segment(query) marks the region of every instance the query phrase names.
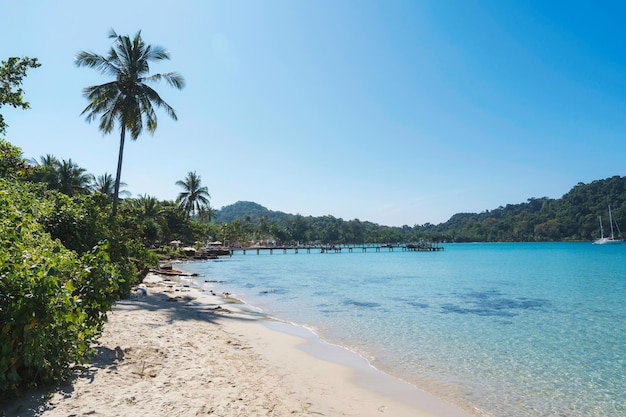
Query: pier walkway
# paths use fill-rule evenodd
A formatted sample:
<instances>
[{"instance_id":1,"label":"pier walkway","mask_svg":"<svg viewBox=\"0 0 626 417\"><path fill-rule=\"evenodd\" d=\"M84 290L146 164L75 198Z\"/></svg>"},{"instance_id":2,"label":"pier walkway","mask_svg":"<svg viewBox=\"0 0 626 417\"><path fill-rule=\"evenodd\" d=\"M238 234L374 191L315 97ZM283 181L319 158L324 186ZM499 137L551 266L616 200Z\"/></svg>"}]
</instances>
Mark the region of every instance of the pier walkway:
<instances>
[{"instance_id":1,"label":"pier walkway","mask_svg":"<svg viewBox=\"0 0 626 417\"><path fill-rule=\"evenodd\" d=\"M297 254L301 251L308 253L340 253L345 252L350 253L355 252L364 252L371 251L378 252L385 250L392 252L395 250L414 252L428 252L443 251L444 247L437 244L425 243L417 244L391 244L377 245L373 244L367 245L320 245L276 246L245 247L239 248L233 247L229 248L232 254L241 251L244 255L248 252L256 252L257 255L263 252L268 252L272 255L275 250L285 254L289 252Z\"/></svg>"}]
</instances>

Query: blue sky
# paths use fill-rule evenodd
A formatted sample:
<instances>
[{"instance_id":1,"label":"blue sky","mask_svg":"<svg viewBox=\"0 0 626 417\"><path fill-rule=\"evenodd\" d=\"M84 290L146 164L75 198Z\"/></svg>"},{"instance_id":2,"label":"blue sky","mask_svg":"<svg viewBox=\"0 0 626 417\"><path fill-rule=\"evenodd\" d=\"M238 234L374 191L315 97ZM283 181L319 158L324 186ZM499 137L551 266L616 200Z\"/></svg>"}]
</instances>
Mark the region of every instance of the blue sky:
<instances>
[{"instance_id":1,"label":"blue sky","mask_svg":"<svg viewBox=\"0 0 626 417\"><path fill-rule=\"evenodd\" d=\"M126 145L122 178L133 196L146 194L173 201L181 190L175 182L195 170L211 193L211 205L218 209L241 200L257 202L273 210L317 216L326 215L396 226L443 222L458 212L479 212L534 197L559 198L578 183L625 174L626 126L626 3L605 1L405 1L331 0L303 1L106 1L3 1L0 31L0 58L19 56L38 57L43 66L30 71L23 86L32 108L26 111L1 108L9 127L5 138L22 149L27 159L49 154L74 161L95 175L115 172L120 134L102 135L95 122L89 125L80 114L87 104L82 88L109 80L94 70L74 66L74 55L83 49L105 55L111 45L108 30L131 35L141 30L145 42L168 48L172 60L152 65L151 73L178 71L185 77L187 86L181 92L161 83L155 88L179 114L176 122L160 111L156 135L146 134Z\"/></svg>"}]
</instances>

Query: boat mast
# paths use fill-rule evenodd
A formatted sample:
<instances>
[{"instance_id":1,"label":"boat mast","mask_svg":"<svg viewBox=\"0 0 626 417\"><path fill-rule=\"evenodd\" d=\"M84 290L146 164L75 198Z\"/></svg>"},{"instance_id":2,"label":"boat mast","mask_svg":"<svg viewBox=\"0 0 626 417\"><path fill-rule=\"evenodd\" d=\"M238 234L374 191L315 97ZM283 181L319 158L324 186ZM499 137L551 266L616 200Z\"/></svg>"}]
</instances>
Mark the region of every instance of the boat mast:
<instances>
[{"instance_id":1,"label":"boat mast","mask_svg":"<svg viewBox=\"0 0 626 417\"><path fill-rule=\"evenodd\" d=\"M604 239L603 228L602 220L601 216L597 216L599 217L600 228L601 234L601 238L599 239Z\"/></svg>"},{"instance_id":2,"label":"boat mast","mask_svg":"<svg viewBox=\"0 0 626 417\"><path fill-rule=\"evenodd\" d=\"M613 241L614 237L614 232L612 216L610 204L608 208L609 210L609 216L611 231L611 238Z\"/></svg>"}]
</instances>

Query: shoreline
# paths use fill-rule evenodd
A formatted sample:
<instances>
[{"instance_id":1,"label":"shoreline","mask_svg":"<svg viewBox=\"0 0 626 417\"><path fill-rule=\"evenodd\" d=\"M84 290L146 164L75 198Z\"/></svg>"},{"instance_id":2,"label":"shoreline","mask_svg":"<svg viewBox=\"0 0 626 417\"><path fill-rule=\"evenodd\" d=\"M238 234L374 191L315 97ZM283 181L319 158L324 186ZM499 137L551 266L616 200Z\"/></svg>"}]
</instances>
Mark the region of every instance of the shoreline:
<instances>
[{"instance_id":1,"label":"shoreline","mask_svg":"<svg viewBox=\"0 0 626 417\"><path fill-rule=\"evenodd\" d=\"M316 415L365 417L369 416L470 417L467 413L371 366L366 359L342 347L328 343L306 328L273 319L255 311L237 299L206 293L181 279L167 279L150 273L144 280L148 294L136 293L136 297L118 302L109 316L94 359L71 383L49 393L36 392L29 398L4 405L6 416L131 416L149 413L153 416L193 415L246 416L268 415L278 417Z\"/></svg>"}]
</instances>

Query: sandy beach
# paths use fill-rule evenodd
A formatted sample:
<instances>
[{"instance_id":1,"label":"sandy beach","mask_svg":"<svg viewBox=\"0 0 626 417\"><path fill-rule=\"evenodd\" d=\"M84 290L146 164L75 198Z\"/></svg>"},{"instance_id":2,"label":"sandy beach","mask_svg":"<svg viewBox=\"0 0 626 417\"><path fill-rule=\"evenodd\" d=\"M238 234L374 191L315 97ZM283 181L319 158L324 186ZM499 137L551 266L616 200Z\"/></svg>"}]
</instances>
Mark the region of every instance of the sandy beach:
<instances>
[{"instance_id":1,"label":"sandy beach","mask_svg":"<svg viewBox=\"0 0 626 417\"><path fill-rule=\"evenodd\" d=\"M200 416L366 416L468 417L466 413L407 384L373 369L365 360L342 348L325 343L304 329L268 319L248 309L238 301L222 295L215 295L151 273L146 279L147 293L117 303L110 315L94 358L72 382L50 393L37 391L28 398L1 405L5 416Z\"/></svg>"}]
</instances>

